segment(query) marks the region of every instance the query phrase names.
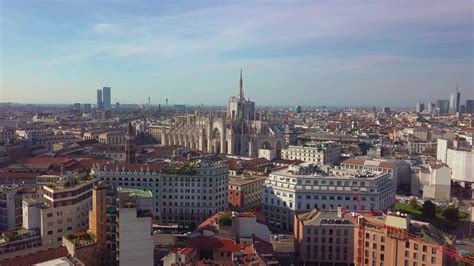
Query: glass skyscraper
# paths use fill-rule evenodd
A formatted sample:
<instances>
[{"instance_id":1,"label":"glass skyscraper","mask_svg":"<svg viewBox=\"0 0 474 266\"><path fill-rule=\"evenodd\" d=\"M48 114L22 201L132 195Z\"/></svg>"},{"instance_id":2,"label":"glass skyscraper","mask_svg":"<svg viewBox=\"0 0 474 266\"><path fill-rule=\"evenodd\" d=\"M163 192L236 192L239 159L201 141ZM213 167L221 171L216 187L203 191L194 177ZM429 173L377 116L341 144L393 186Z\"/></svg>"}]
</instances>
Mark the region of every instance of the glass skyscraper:
<instances>
[{"instance_id":1,"label":"glass skyscraper","mask_svg":"<svg viewBox=\"0 0 474 266\"><path fill-rule=\"evenodd\" d=\"M103 90L103 104L104 108L108 109L111 108L111 88L109 87L103 87L102 92Z\"/></svg>"}]
</instances>

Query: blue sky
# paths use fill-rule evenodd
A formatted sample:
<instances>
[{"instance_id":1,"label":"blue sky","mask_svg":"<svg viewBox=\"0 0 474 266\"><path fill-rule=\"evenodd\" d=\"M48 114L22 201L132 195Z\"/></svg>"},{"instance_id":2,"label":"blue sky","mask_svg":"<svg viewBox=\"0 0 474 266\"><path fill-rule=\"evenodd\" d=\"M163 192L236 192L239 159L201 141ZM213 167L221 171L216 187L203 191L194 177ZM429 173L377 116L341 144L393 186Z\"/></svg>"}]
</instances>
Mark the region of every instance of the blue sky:
<instances>
[{"instance_id":1,"label":"blue sky","mask_svg":"<svg viewBox=\"0 0 474 266\"><path fill-rule=\"evenodd\" d=\"M0 80L0 101L51 103L95 102L95 89L108 85L112 87L112 100L130 103L146 103L149 95L155 104L164 103L166 97L172 103L199 104L225 104L228 97L238 91L239 69L244 69L244 88L246 95L261 105L299 105L410 106L419 101L427 102L449 97L458 82L463 98L474 98L474 26L472 1L281 1L179 1L102 1L60 0L50 1L0 0Z\"/></svg>"}]
</instances>

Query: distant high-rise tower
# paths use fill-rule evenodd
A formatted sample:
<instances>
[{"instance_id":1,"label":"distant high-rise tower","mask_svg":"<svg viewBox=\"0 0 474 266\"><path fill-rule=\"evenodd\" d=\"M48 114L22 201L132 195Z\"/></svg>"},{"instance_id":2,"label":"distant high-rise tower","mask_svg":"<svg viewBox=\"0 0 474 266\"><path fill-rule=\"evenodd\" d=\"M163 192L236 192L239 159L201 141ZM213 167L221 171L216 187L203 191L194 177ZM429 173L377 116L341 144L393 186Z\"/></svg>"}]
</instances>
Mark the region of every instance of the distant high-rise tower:
<instances>
[{"instance_id":1,"label":"distant high-rise tower","mask_svg":"<svg viewBox=\"0 0 474 266\"><path fill-rule=\"evenodd\" d=\"M417 102L416 109L416 113L422 113L424 110L424 104L419 102Z\"/></svg>"},{"instance_id":2,"label":"distant high-rise tower","mask_svg":"<svg viewBox=\"0 0 474 266\"><path fill-rule=\"evenodd\" d=\"M434 104L430 102L429 102L427 106L427 112L429 113L433 113L433 108Z\"/></svg>"},{"instance_id":3,"label":"distant high-rise tower","mask_svg":"<svg viewBox=\"0 0 474 266\"><path fill-rule=\"evenodd\" d=\"M460 100L461 96L458 88L458 84L456 90L456 111L459 112L460 112L460 102L461 98Z\"/></svg>"},{"instance_id":4,"label":"distant high-rise tower","mask_svg":"<svg viewBox=\"0 0 474 266\"><path fill-rule=\"evenodd\" d=\"M451 113L455 113L460 112L460 94L457 86L455 94L451 94L450 97L450 105L449 112Z\"/></svg>"},{"instance_id":5,"label":"distant high-rise tower","mask_svg":"<svg viewBox=\"0 0 474 266\"><path fill-rule=\"evenodd\" d=\"M97 108L99 109L103 109L104 106L102 90L98 89L97 92Z\"/></svg>"},{"instance_id":6,"label":"distant high-rise tower","mask_svg":"<svg viewBox=\"0 0 474 266\"><path fill-rule=\"evenodd\" d=\"M166 106L168 106L168 98L166 98Z\"/></svg>"},{"instance_id":7,"label":"distant high-rise tower","mask_svg":"<svg viewBox=\"0 0 474 266\"><path fill-rule=\"evenodd\" d=\"M130 121L129 123L125 138L125 149L126 163L129 164L134 163L135 161L135 146L133 142L133 141L135 137L135 131Z\"/></svg>"},{"instance_id":8,"label":"distant high-rise tower","mask_svg":"<svg viewBox=\"0 0 474 266\"><path fill-rule=\"evenodd\" d=\"M109 87L103 87L103 102L104 108L109 109L111 108L111 88Z\"/></svg>"},{"instance_id":9,"label":"distant high-rise tower","mask_svg":"<svg viewBox=\"0 0 474 266\"><path fill-rule=\"evenodd\" d=\"M442 100L437 100L437 106L436 106L440 114L445 114L449 112L449 100L445 99L440 99Z\"/></svg>"}]
</instances>

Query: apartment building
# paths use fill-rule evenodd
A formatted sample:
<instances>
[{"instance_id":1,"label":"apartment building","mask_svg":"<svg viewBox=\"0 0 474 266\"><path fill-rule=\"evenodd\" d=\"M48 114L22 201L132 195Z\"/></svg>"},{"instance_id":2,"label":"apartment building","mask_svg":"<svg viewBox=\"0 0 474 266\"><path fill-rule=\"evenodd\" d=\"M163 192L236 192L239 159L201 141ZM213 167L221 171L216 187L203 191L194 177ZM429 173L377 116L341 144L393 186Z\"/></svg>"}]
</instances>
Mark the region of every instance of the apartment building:
<instances>
[{"instance_id":1,"label":"apartment building","mask_svg":"<svg viewBox=\"0 0 474 266\"><path fill-rule=\"evenodd\" d=\"M42 130L17 130L16 133L21 137L25 139L30 141L34 145L41 146L45 146L49 152L53 149L53 144L58 143L72 143L81 140L75 136L77 135L67 133L59 132L55 132L51 130L46 130L40 129Z\"/></svg>"},{"instance_id":2,"label":"apartment building","mask_svg":"<svg viewBox=\"0 0 474 266\"><path fill-rule=\"evenodd\" d=\"M254 213L246 212L242 213L232 212L218 212L208 218L198 226L197 230L183 243L170 249L168 255L163 258L164 265L282 265L277 259L276 255L270 242L270 231L262 219L261 215ZM232 221L230 225L223 224L218 221L224 216Z\"/></svg>"},{"instance_id":3,"label":"apartment building","mask_svg":"<svg viewBox=\"0 0 474 266\"><path fill-rule=\"evenodd\" d=\"M305 162L312 163L319 165L331 164L335 164L339 162L341 154L341 149L340 145L335 142L331 141L315 143L310 143L306 145L299 146L295 146L291 145L286 149L282 149L281 154L281 159L297 160L301 160Z\"/></svg>"},{"instance_id":4,"label":"apartment building","mask_svg":"<svg viewBox=\"0 0 474 266\"><path fill-rule=\"evenodd\" d=\"M98 139L102 144L122 145L125 144L125 132L121 131L112 131L110 132L106 132L99 134Z\"/></svg>"},{"instance_id":5,"label":"apartment building","mask_svg":"<svg viewBox=\"0 0 474 266\"><path fill-rule=\"evenodd\" d=\"M126 158L125 153L125 146L123 145L114 145L100 144L97 144L93 145L90 151L90 155L106 158L111 159L117 161L125 161Z\"/></svg>"},{"instance_id":6,"label":"apartment building","mask_svg":"<svg viewBox=\"0 0 474 266\"><path fill-rule=\"evenodd\" d=\"M263 212L269 218L269 227L275 231L293 231L293 220L295 212L309 211L313 209L324 210L342 207L350 211L354 211L362 210L382 211L392 206L395 201L395 186L389 174L384 172L376 173L352 171L335 168L329 168L324 170L313 164L306 163L271 172L263 186L262 197Z\"/></svg>"},{"instance_id":7,"label":"apartment building","mask_svg":"<svg viewBox=\"0 0 474 266\"><path fill-rule=\"evenodd\" d=\"M406 184L410 184L411 178L411 173L410 164L402 160L375 160L368 158L351 158L343 161L340 165L342 169L357 170L361 171L378 172L386 172L390 174L393 179L393 181L397 186Z\"/></svg>"},{"instance_id":8,"label":"apartment building","mask_svg":"<svg viewBox=\"0 0 474 266\"><path fill-rule=\"evenodd\" d=\"M22 199L25 197L36 197L36 191L33 186L20 185L16 184L11 184L9 185L0 185L0 231L5 231L17 228L22 226Z\"/></svg>"},{"instance_id":9,"label":"apartment building","mask_svg":"<svg viewBox=\"0 0 474 266\"><path fill-rule=\"evenodd\" d=\"M143 190L149 190L153 195L156 214L156 219L162 223L181 223L194 227L205 219L211 214L228 209L228 170L226 166L222 164L206 162L196 162L194 163L170 164L158 164L154 165L138 164L127 164L115 163L95 164L91 171L98 179L116 187L133 188Z\"/></svg>"},{"instance_id":10,"label":"apartment building","mask_svg":"<svg viewBox=\"0 0 474 266\"><path fill-rule=\"evenodd\" d=\"M308 212L296 214L294 225L295 248L301 264L316 265L320 263L324 265L354 265L354 229L355 225L353 220L343 216L340 207L338 211L319 211L314 209Z\"/></svg>"},{"instance_id":11,"label":"apartment building","mask_svg":"<svg viewBox=\"0 0 474 266\"><path fill-rule=\"evenodd\" d=\"M439 249L444 246L449 247L445 233L438 230L428 223L417 221L411 221L409 215L390 213L384 217L359 217L358 223L364 225L363 227L355 227L354 236L354 243L355 261L357 265L400 265L404 266L425 265L454 265L451 259Z\"/></svg>"},{"instance_id":12,"label":"apartment building","mask_svg":"<svg viewBox=\"0 0 474 266\"><path fill-rule=\"evenodd\" d=\"M80 229L86 229L88 225L88 213L91 207L92 185L95 180L87 177L81 178L74 178L64 176L48 184L42 186L40 198L29 198L23 199L22 207L23 211L23 227L28 230L36 228L40 228L42 244L53 247L61 246L62 242L62 237L65 233L74 232Z\"/></svg>"},{"instance_id":13,"label":"apartment building","mask_svg":"<svg viewBox=\"0 0 474 266\"><path fill-rule=\"evenodd\" d=\"M89 229L66 234L63 238L63 245L67 248L69 255L87 265L153 265L154 261L153 254L154 245L151 232L152 226L152 214L153 206L149 202L151 195L147 192L134 189L130 189L124 190L110 187L104 183L100 182L94 185L92 195L92 209L89 215Z\"/></svg>"},{"instance_id":14,"label":"apartment building","mask_svg":"<svg viewBox=\"0 0 474 266\"><path fill-rule=\"evenodd\" d=\"M239 211L243 211L252 210L257 208L261 206L261 197L262 195L261 190L262 186L266 179L265 177L253 177L236 176L232 177L229 177L228 194L229 204L229 208L233 210Z\"/></svg>"},{"instance_id":15,"label":"apartment building","mask_svg":"<svg viewBox=\"0 0 474 266\"><path fill-rule=\"evenodd\" d=\"M15 129L8 127L0 127L0 143L4 143L10 140L14 140L16 138Z\"/></svg>"},{"instance_id":16,"label":"apartment building","mask_svg":"<svg viewBox=\"0 0 474 266\"><path fill-rule=\"evenodd\" d=\"M451 196L451 169L445 164L438 162L432 161L432 162L415 167L412 168L411 195L415 196L419 196L425 199L446 200L450 200Z\"/></svg>"},{"instance_id":17,"label":"apartment building","mask_svg":"<svg viewBox=\"0 0 474 266\"><path fill-rule=\"evenodd\" d=\"M455 141L451 141L443 139L437 139L437 159L444 163L446 163L451 170L451 178L456 181L461 182L467 182L471 183L474 182L474 175L472 174L474 171L474 146L467 142Z\"/></svg>"}]
</instances>

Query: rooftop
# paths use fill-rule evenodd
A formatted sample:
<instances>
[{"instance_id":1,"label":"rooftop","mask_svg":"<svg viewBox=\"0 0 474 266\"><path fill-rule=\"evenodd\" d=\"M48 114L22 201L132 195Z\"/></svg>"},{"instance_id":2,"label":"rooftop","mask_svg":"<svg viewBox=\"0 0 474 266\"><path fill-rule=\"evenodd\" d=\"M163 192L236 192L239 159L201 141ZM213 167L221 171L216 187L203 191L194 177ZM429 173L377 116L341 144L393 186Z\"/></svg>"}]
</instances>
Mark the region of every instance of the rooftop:
<instances>
[{"instance_id":1,"label":"rooftop","mask_svg":"<svg viewBox=\"0 0 474 266\"><path fill-rule=\"evenodd\" d=\"M314 210L305 213L297 214L297 219L303 223L303 225L310 226L338 225L353 226L354 224L353 220L351 219L344 218L344 215L338 216L338 211L319 211L314 209Z\"/></svg>"}]
</instances>

